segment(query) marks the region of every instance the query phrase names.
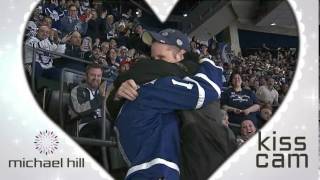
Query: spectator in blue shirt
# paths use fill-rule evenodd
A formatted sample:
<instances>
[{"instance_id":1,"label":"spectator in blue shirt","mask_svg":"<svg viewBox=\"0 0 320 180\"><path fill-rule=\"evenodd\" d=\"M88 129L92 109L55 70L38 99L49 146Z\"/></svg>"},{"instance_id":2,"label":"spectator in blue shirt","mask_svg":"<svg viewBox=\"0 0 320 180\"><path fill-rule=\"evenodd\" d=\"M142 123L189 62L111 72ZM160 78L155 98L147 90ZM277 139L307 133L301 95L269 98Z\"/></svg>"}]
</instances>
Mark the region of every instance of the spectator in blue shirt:
<instances>
[{"instance_id":1,"label":"spectator in blue shirt","mask_svg":"<svg viewBox=\"0 0 320 180\"><path fill-rule=\"evenodd\" d=\"M242 121L245 120L246 116L250 116L252 121L256 124L257 124L257 120L256 113L257 112L259 111L260 107L257 101L255 94L250 90L242 88L242 79L240 74L236 72L234 72L231 76L230 78L232 87L222 93L221 101L222 107L222 108L228 112L229 117L229 121L232 123L241 124Z\"/></svg>"}]
</instances>

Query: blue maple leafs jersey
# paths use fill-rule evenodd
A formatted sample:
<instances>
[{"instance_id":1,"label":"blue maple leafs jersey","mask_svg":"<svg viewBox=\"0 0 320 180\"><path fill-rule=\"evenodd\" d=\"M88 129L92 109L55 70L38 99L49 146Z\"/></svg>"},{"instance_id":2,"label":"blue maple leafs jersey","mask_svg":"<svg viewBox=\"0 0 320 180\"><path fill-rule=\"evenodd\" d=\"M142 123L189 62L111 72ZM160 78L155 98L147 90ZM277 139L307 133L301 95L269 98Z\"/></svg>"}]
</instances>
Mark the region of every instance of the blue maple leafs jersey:
<instances>
[{"instance_id":1,"label":"blue maple leafs jersey","mask_svg":"<svg viewBox=\"0 0 320 180\"><path fill-rule=\"evenodd\" d=\"M181 78L175 77L167 77L154 80L141 86L138 91L139 95L135 101L127 101L123 106L119 114L116 122L116 126L119 132L119 139L123 153L130 166L130 168L127 174L127 179L141 179L149 177L157 178L163 177L166 179L179 179L179 171L180 142L179 125L175 111L179 110L198 109L215 100L219 99L221 94L222 80L222 68L215 65L213 61L208 59L202 59L198 73L193 76Z\"/></svg>"},{"instance_id":2,"label":"blue maple leafs jersey","mask_svg":"<svg viewBox=\"0 0 320 180\"><path fill-rule=\"evenodd\" d=\"M155 80L142 86L139 92L139 96L137 100L141 102L138 103L148 106L150 108L155 108L162 112L170 111L175 110L196 109L200 108L209 102L220 98L221 93L222 81L221 79L222 75L222 69L214 64L211 60L207 59L202 59L202 64L198 73L194 76L190 77L186 77L182 79L177 77L168 77Z\"/></svg>"}]
</instances>

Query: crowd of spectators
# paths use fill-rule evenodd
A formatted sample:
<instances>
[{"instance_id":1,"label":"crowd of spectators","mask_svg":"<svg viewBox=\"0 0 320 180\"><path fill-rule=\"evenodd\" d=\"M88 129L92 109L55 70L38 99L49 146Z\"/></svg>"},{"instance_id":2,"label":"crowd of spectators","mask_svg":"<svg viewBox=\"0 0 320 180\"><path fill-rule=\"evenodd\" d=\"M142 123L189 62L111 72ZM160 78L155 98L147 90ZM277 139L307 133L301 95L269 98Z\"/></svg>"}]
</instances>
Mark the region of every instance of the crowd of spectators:
<instances>
[{"instance_id":1,"label":"crowd of spectators","mask_svg":"<svg viewBox=\"0 0 320 180\"><path fill-rule=\"evenodd\" d=\"M66 0L52 0L50 1L43 1L34 11L27 24L25 35L25 44L30 47L34 47L51 51L82 59L88 62L94 62L103 65L104 69L104 77L108 79L112 82L117 76L120 70L122 72L130 69L130 64L134 62L137 58L146 54L150 51L149 47L142 42L141 37L144 30L139 21L142 12L134 14L132 9L127 9L125 13L120 13L118 9L111 6L94 5L89 0ZM67 67L81 71L85 70L85 63L71 61L65 58L61 59L54 59L55 57L47 53L36 52L36 76L41 76L58 79L61 69ZM32 50L27 48L25 52L25 63L30 63L32 60ZM27 70L30 74L32 69L28 66Z\"/></svg>"},{"instance_id":2,"label":"crowd of spectators","mask_svg":"<svg viewBox=\"0 0 320 180\"><path fill-rule=\"evenodd\" d=\"M263 43L261 48L249 49L242 49L242 55L236 55L232 52L227 56L231 59L224 59L221 50L217 49L218 43L216 40L205 42L201 42L193 37L190 44L193 52L197 54L202 58L209 58L224 69L224 90L221 97L221 108L227 113L227 117L224 121L235 133L241 140L246 140L265 124L283 101L293 79L294 73L296 67L297 53L297 48L279 48L273 49L269 48ZM232 127L239 127L240 124L240 129Z\"/></svg>"},{"instance_id":3,"label":"crowd of spectators","mask_svg":"<svg viewBox=\"0 0 320 180\"><path fill-rule=\"evenodd\" d=\"M103 67L103 76L111 82L117 78L118 74L127 71L138 58L147 56L150 51L149 47L143 43L141 38L145 28L138 22L142 12L134 13L132 8L120 13L118 9L96 6L91 1L85 0L52 0L42 2L36 9L28 22L25 34L25 44L31 46L55 52L82 59L88 62L100 63ZM223 68L224 91L221 97L221 107L225 112L224 124L227 126L236 125L241 128L234 131L241 142L245 141L267 122L283 100L293 79L297 57L297 50L286 48L270 49L264 45L258 49L242 49L242 55L231 55L228 61L222 58L221 52L219 52L216 39L210 43L200 43L194 36L189 43L193 52L199 55L199 58L206 58L210 59ZM56 63L54 60L55 56L42 52L37 52L36 59L36 76L44 76L50 78L57 79L62 68L67 67L81 71L85 71L85 64L78 62L58 59ZM30 49L26 49L25 63L27 72L31 72L30 63L32 58Z\"/></svg>"}]
</instances>

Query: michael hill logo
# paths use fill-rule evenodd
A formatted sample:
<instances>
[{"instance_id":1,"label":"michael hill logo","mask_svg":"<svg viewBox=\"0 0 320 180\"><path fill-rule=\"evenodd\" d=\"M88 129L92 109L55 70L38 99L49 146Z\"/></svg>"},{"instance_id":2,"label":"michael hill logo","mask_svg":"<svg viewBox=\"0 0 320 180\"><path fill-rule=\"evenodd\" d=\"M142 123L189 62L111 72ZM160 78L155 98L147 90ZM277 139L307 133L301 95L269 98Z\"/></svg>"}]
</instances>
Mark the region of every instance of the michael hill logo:
<instances>
[{"instance_id":1,"label":"michael hill logo","mask_svg":"<svg viewBox=\"0 0 320 180\"><path fill-rule=\"evenodd\" d=\"M51 158L47 159L35 157L31 158L21 157L13 160L9 160L8 164L9 168L64 168L62 167L71 168L84 168L85 164L84 162L84 158L79 157L75 158L68 158L70 157L65 158L61 157L62 158L53 159ZM35 137L33 143L35 147L35 150L39 151L39 153L49 157L58 149L59 142L58 137L53 131L43 130L45 131L40 131Z\"/></svg>"},{"instance_id":2,"label":"michael hill logo","mask_svg":"<svg viewBox=\"0 0 320 180\"><path fill-rule=\"evenodd\" d=\"M58 143L59 145L58 137L51 131L46 130L44 131L40 131L40 133L36 136L35 137L34 143L35 145L35 149L36 149L42 154L48 155L49 154L53 154L54 151L58 149Z\"/></svg>"}]
</instances>

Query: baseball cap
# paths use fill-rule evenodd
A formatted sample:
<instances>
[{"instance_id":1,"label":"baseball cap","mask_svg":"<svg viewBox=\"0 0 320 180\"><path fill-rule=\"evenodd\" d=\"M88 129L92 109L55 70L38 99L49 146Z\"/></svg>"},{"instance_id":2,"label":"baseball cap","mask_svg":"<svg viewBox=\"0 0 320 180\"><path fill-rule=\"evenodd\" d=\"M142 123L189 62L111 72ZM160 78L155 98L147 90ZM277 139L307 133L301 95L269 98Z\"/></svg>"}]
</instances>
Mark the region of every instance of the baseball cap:
<instances>
[{"instance_id":1,"label":"baseball cap","mask_svg":"<svg viewBox=\"0 0 320 180\"><path fill-rule=\"evenodd\" d=\"M151 31L145 31L142 36L142 39L144 43L151 46L151 45L154 40L161 43L171 45L173 45L185 50L188 51L190 50L189 44L189 40L187 36L180 31L173 29L165 29L159 32L159 33Z\"/></svg>"}]
</instances>

